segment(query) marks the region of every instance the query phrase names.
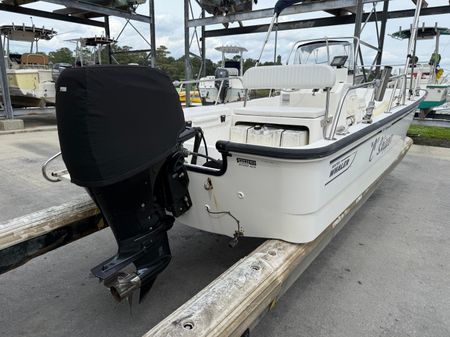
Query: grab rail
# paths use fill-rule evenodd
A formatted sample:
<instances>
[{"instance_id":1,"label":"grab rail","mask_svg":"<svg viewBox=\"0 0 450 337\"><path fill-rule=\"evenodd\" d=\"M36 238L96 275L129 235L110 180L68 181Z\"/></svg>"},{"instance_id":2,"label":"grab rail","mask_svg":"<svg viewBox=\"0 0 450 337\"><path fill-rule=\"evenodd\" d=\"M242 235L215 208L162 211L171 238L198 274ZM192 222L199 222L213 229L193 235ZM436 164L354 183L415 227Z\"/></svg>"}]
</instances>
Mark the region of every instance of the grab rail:
<instances>
[{"instance_id":1,"label":"grab rail","mask_svg":"<svg viewBox=\"0 0 450 337\"><path fill-rule=\"evenodd\" d=\"M388 108L386 112L390 112L395 98L395 94L397 90L398 86L398 82L400 78L401 79L404 81L407 81L407 74L399 74L401 75L392 76L390 79L390 80L395 79L395 84L393 88L389 102ZM406 86L404 86L404 90L399 97L400 98L401 96L402 100L402 104L405 104L406 90Z\"/></svg>"},{"instance_id":2,"label":"grab rail","mask_svg":"<svg viewBox=\"0 0 450 337\"><path fill-rule=\"evenodd\" d=\"M340 118L345 100L349 92L357 89L367 87L372 85L376 85L377 80L373 80L373 81L351 86L347 88L344 93L341 97L338 104L336 111L333 117L333 119L328 137L325 137L326 140L333 140L335 136L338 125L338 122ZM391 96L388 107L388 111L390 111L392 107L393 101L395 97L395 93L397 90L398 79L403 78L406 82L406 74L402 74L400 75L396 75L389 78L389 82L396 80ZM406 88L406 84L403 88L403 92L401 96L402 98L402 104L405 104Z\"/></svg>"},{"instance_id":3,"label":"grab rail","mask_svg":"<svg viewBox=\"0 0 450 337\"><path fill-rule=\"evenodd\" d=\"M43 175L45 179L51 182L57 182L61 181L61 180L60 176L67 173L67 170L55 171L57 172L51 172L49 176L47 169L48 164L60 156L61 156L61 152L59 152L54 155L44 162L44 163L41 168L42 172Z\"/></svg>"},{"instance_id":4,"label":"grab rail","mask_svg":"<svg viewBox=\"0 0 450 337\"><path fill-rule=\"evenodd\" d=\"M331 140L333 140L336 132L338 121L340 117L345 100L349 92L356 89L366 87L375 84L375 80L371 82L367 82L356 85L351 86L347 88L346 89L344 93L341 97L339 101L337 109L336 108L336 113L334 114L329 136L324 139Z\"/></svg>"}]
</instances>

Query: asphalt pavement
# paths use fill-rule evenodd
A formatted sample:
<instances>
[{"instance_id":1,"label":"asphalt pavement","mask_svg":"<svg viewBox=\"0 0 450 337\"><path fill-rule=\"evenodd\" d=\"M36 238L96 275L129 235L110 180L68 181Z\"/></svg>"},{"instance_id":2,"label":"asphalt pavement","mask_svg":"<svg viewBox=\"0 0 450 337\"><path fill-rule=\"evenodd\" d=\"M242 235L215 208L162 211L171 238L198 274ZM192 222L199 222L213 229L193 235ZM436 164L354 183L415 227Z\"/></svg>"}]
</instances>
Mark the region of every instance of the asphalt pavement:
<instances>
[{"instance_id":1,"label":"asphalt pavement","mask_svg":"<svg viewBox=\"0 0 450 337\"><path fill-rule=\"evenodd\" d=\"M450 182L450 149L414 146L406 157L297 281L250 335L255 336L334 336L389 336L446 337L450 336ZM41 256L14 270L0 276L0 336L78 336L139 337L204 287L242 257L249 253L261 243L261 239L243 238L235 249L228 248L228 238L176 224L169 234L173 257L171 264L159 277L147 298L140 304L116 303L103 285L89 275L89 269L114 254L116 247L111 231L106 229ZM5 220L68 201L82 194L84 190L68 183L51 183L44 180L40 172L40 164L58 150L57 132L53 130L0 135L0 222Z\"/></svg>"}]
</instances>

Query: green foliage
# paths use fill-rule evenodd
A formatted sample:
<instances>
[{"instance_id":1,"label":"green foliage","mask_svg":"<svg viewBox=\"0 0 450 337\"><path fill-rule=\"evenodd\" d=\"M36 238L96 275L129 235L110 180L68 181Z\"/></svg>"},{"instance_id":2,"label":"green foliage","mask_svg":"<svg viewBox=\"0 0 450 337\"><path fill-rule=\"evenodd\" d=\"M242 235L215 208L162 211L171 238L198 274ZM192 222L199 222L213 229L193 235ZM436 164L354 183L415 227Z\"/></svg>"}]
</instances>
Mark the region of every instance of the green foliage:
<instances>
[{"instance_id":1,"label":"green foliage","mask_svg":"<svg viewBox=\"0 0 450 337\"><path fill-rule=\"evenodd\" d=\"M49 58L49 61L53 63L53 64L58 63L66 63L73 64L75 60L75 58L72 51L68 48L63 48L57 49L57 50L48 54Z\"/></svg>"},{"instance_id":2,"label":"green foliage","mask_svg":"<svg viewBox=\"0 0 450 337\"><path fill-rule=\"evenodd\" d=\"M450 128L442 127L430 126L418 125L412 124L409 129L408 132L408 136L411 136L423 138L428 138L441 139L450 140Z\"/></svg>"},{"instance_id":3,"label":"green foliage","mask_svg":"<svg viewBox=\"0 0 450 337\"><path fill-rule=\"evenodd\" d=\"M186 78L185 73L185 60L184 55L176 60L165 45L160 45L156 51L157 67L167 73L172 80L182 80ZM114 43L111 47L113 60L120 64L126 64L135 63L141 65L150 65L150 58L146 52L136 52L129 46L120 46ZM197 57L191 57L190 61L193 79L201 77L205 75L213 75L216 68L220 65L215 63L210 59L206 59L206 69L201 69L201 60ZM54 63L66 63L75 64L75 54L68 48L61 48L57 50L49 53L49 60ZM98 55L94 55L92 50L88 48L82 48L83 64L97 63ZM255 66L256 60L248 58L243 62L244 72L251 67ZM108 64L108 48L106 47L101 50L101 59L103 64ZM239 61L241 56L237 55L233 57L233 61ZM281 56L278 56L276 64L281 64ZM272 62L265 62L260 65L270 65L275 64Z\"/></svg>"},{"instance_id":4,"label":"green foliage","mask_svg":"<svg viewBox=\"0 0 450 337\"><path fill-rule=\"evenodd\" d=\"M138 51L139 52L133 51L133 47L127 46L120 46L116 44L110 45L112 56L118 64L126 64L135 63L141 65L148 65L150 62L147 57L147 53ZM104 64L108 64L108 48L106 47L101 51L102 63Z\"/></svg>"}]
</instances>

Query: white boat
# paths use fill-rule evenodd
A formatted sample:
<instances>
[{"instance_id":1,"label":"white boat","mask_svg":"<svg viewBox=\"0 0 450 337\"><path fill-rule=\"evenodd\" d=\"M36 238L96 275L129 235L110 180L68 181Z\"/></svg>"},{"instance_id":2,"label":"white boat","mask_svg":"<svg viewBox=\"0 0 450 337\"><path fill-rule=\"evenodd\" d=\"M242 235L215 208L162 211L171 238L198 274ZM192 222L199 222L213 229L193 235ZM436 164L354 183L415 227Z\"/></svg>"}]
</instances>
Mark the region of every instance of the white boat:
<instances>
[{"instance_id":1,"label":"white boat","mask_svg":"<svg viewBox=\"0 0 450 337\"><path fill-rule=\"evenodd\" d=\"M416 108L424 98L425 92L409 97L402 97L400 89L388 89L378 100L373 98L378 89L369 84L353 85L353 71L343 59L350 59L349 55L337 54L328 56L331 64L298 64L283 66L254 67L244 74L243 81L245 89L271 89L282 90L279 96L226 105L185 109L185 115L194 127L201 127L204 133L210 157L222 161L220 165L211 159L207 166L218 166L218 168L203 167L199 159L196 165L187 164L190 181L189 190L194 207L179 217L177 221L193 227L230 236L249 236L280 239L297 243L312 241L395 161L402 149L406 133ZM327 44L327 40L309 41L298 45L297 53L321 54L332 45L343 50L348 46L347 42L334 39Z\"/></svg>"},{"instance_id":2,"label":"white boat","mask_svg":"<svg viewBox=\"0 0 450 337\"><path fill-rule=\"evenodd\" d=\"M424 117L435 108L441 106L447 102L447 96L449 92L450 84L444 75L444 71L440 66L441 55L439 54L440 36L450 35L450 29L436 26L430 27L423 26L418 29L417 40L427 40L434 39L435 47L427 64L420 63L417 57L410 65L408 75L414 78L412 89L414 90L427 89L428 95L419 106L420 112L420 116ZM411 29L401 29L390 36L399 39L410 39L411 35Z\"/></svg>"},{"instance_id":3,"label":"white boat","mask_svg":"<svg viewBox=\"0 0 450 337\"><path fill-rule=\"evenodd\" d=\"M102 36L90 36L92 37L77 38L66 40L76 44L75 51L75 65L79 67L84 66L91 65L95 65L102 64L102 51L107 48L114 44L118 41L108 37ZM85 53L87 49L89 52Z\"/></svg>"},{"instance_id":4,"label":"white boat","mask_svg":"<svg viewBox=\"0 0 450 337\"><path fill-rule=\"evenodd\" d=\"M0 26L0 34L5 38L6 52L7 57L6 68L8 82L12 105L16 107L42 107L48 105L54 105L55 101L55 84L52 76L53 72L49 65L48 56L38 53L38 44L39 40L50 40L57 33L51 29L40 28L33 26L19 26L13 25ZM31 43L30 53L18 54L10 53L10 41L25 41Z\"/></svg>"},{"instance_id":5,"label":"white boat","mask_svg":"<svg viewBox=\"0 0 450 337\"><path fill-rule=\"evenodd\" d=\"M237 46L222 46L214 48L222 53L222 57L221 66L217 68L214 75L211 75L201 78L198 84L201 100L204 105L220 103L226 103L244 100L245 90L242 84L243 64L243 53L247 51L245 48ZM231 60L226 60L226 54L235 54L239 55L239 61Z\"/></svg>"},{"instance_id":6,"label":"white boat","mask_svg":"<svg viewBox=\"0 0 450 337\"><path fill-rule=\"evenodd\" d=\"M44 176L51 181L67 179L87 189L114 233L119 247L116 255L92 269L93 274L105 282L117 300L129 297L135 289L141 288L141 297L148 291L156 277L170 262L170 254L167 233L176 218L181 223L206 231L230 236L234 245L241 236L279 239L295 243L309 242L318 237L323 230L334 223L398 162L404 152L406 133L415 111L427 94L424 90L409 95L406 80L407 67L414 43L413 38L408 48L405 69L401 75L391 76L391 67L384 67L373 82L360 83L359 68L356 63L359 39L352 37L300 41L294 45L294 64L252 67L244 74L242 80L246 98L249 90L270 89L280 92L277 96L216 105L181 109L178 94L167 76L157 70L146 67L130 66L85 67L64 70L58 81L56 111L62 156L68 170L47 174L47 165L56 155L43 165Z\"/></svg>"}]
</instances>

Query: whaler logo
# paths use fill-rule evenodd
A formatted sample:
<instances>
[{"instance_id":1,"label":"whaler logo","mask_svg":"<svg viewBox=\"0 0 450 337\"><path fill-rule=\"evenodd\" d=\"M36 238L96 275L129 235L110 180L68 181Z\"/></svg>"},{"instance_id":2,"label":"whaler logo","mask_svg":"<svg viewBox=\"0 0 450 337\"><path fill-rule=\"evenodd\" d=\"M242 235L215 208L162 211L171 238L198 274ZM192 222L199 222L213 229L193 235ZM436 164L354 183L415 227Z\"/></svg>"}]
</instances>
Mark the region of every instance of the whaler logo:
<instances>
[{"instance_id":1,"label":"whaler logo","mask_svg":"<svg viewBox=\"0 0 450 337\"><path fill-rule=\"evenodd\" d=\"M349 154L343 156L336 159L330 163L331 165L329 175L329 179L326 184L326 185L332 181L343 173L350 168L354 160L356 155L356 151Z\"/></svg>"},{"instance_id":2,"label":"whaler logo","mask_svg":"<svg viewBox=\"0 0 450 337\"><path fill-rule=\"evenodd\" d=\"M369 163L375 157L379 155L383 152L384 152L387 147L391 144L393 137L392 133L391 135L385 135L379 136L374 140L372 141L371 146L371 152L369 158Z\"/></svg>"},{"instance_id":3,"label":"whaler logo","mask_svg":"<svg viewBox=\"0 0 450 337\"><path fill-rule=\"evenodd\" d=\"M256 168L256 162L257 161L243 158L236 158L237 162L238 165L241 166L247 167Z\"/></svg>"}]
</instances>

